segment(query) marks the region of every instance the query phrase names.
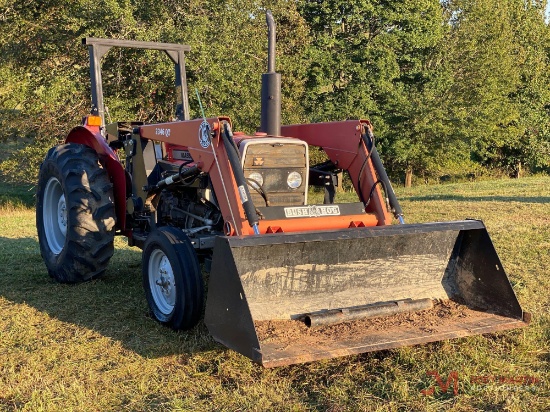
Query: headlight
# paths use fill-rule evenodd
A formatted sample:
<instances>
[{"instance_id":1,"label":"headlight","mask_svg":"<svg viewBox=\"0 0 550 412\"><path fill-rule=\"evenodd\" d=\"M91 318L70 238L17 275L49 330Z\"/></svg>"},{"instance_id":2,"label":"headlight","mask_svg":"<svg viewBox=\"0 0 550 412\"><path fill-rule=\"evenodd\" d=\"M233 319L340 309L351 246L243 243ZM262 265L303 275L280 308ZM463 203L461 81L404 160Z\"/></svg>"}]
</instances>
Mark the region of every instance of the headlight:
<instances>
[{"instance_id":1,"label":"headlight","mask_svg":"<svg viewBox=\"0 0 550 412\"><path fill-rule=\"evenodd\" d=\"M292 189L295 189L301 186L302 182L302 177L300 173L294 171L294 172L289 173L288 177L287 178L287 182L288 186Z\"/></svg>"},{"instance_id":2,"label":"headlight","mask_svg":"<svg viewBox=\"0 0 550 412\"><path fill-rule=\"evenodd\" d=\"M252 188L259 189L263 184L263 176L259 173L257 172L253 172L248 175L249 180L248 183Z\"/></svg>"}]
</instances>

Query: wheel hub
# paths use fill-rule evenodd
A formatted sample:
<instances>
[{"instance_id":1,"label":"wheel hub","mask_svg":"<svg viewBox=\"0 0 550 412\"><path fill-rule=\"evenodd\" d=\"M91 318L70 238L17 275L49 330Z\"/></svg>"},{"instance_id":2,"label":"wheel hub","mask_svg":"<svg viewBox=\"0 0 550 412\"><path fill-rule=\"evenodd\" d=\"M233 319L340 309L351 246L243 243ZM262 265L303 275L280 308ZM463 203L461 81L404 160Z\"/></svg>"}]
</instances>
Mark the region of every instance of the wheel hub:
<instances>
[{"instance_id":1,"label":"wheel hub","mask_svg":"<svg viewBox=\"0 0 550 412\"><path fill-rule=\"evenodd\" d=\"M67 229L67 211L64 193L60 198L58 204L58 222L59 228L63 235L66 235Z\"/></svg>"},{"instance_id":2,"label":"wheel hub","mask_svg":"<svg viewBox=\"0 0 550 412\"><path fill-rule=\"evenodd\" d=\"M171 268L167 258L163 257L161 262L161 266L159 268L159 278L155 283L162 289L162 293L167 297L169 297L172 288L173 280L173 275L171 272Z\"/></svg>"},{"instance_id":3,"label":"wheel hub","mask_svg":"<svg viewBox=\"0 0 550 412\"><path fill-rule=\"evenodd\" d=\"M170 314L175 306L176 298L176 294L175 279L172 267L168 258L160 249L158 249L152 252L149 263L149 279L152 296L156 305L161 312L165 314Z\"/></svg>"}]
</instances>

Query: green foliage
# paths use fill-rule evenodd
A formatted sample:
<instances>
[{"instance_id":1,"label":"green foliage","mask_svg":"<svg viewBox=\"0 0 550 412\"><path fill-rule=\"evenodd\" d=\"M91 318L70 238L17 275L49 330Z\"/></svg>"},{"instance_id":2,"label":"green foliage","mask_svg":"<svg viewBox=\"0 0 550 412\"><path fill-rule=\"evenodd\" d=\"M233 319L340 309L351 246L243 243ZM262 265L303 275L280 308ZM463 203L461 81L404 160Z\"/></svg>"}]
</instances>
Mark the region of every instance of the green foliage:
<instances>
[{"instance_id":1,"label":"green foliage","mask_svg":"<svg viewBox=\"0 0 550 412\"><path fill-rule=\"evenodd\" d=\"M548 35L548 26L542 23L542 12L545 8L540 5L527 3L523 8L515 4L514 13L515 19L518 23L515 35L515 41L517 45L517 60L520 70L520 80L516 86L516 90L510 97L519 107L520 116L519 123L520 134L518 132L516 145L506 145L503 149L503 154L500 164L509 167L512 163L517 173L522 172L516 168L523 163L533 170L550 167L550 130L548 120L550 113L550 73L548 69L549 61L550 39Z\"/></svg>"},{"instance_id":2,"label":"green foliage","mask_svg":"<svg viewBox=\"0 0 550 412\"><path fill-rule=\"evenodd\" d=\"M62 140L90 109L90 94L88 52L80 43L82 37L106 37L190 44L192 49L186 60L191 118L201 116L194 91L197 87L208 116L230 115L237 129L252 132L259 123L260 74L266 69L266 40L265 9L271 9L277 24L277 70L282 73L283 97L283 124L368 117L374 123L378 148L392 177L399 182L407 171L427 180L455 174L478 174L481 167L519 176L522 170L550 170L550 147L549 28L544 19L545 1L402 0L396 1L362 0L299 1L273 0L158 1L148 0L48 0L40 2L0 1L0 143L11 143L0 159L0 173L14 181L35 182L37 169L47 149ZM173 63L161 52L113 49L103 58L105 103L108 108L107 120L167 121L174 117Z\"/></svg>"},{"instance_id":3,"label":"green foliage","mask_svg":"<svg viewBox=\"0 0 550 412\"><path fill-rule=\"evenodd\" d=\"M1 15L0 51L3 57L0 67L0 109L4 115L0 121L0 142L26 138L31 144L0 164L0 171L12 180L34 182L39 165L49 147L63 140L70 129L90 110L90 91L87 49L79 44L82 37L100 37L171 42L189 44L193 50L187 56L187 73L190 92L191 117L201 116L193 90L198 88L208 116L229 115L237 128L253 132L259 123L260 76L266 66L266 37L265 10L268 6L273 11L278 27L278 65L285 80L283 90L284 122L303 122L302 100L304 71L301 61L307 42L307 27L294 6L284 1L257 2L253 0L200 2L88 0L73 1L51 0L42 3L6 1L5 11ZM176 103L173 84L174 69L169 59L160 52L113 49L103 59L105 104L108 108L107 120L167 121L174 117Z\"/></svg>"},{"instance_id":4,"label":"green foliage","mask_svg":"<svg viewBox=\"0 0 550 412\"><path fill-rule=\"evenodd\" d=\"M398 180L406 170L421 175L426 179L456 173L477 174L480 166L506 169L515 168L521 161L532 169L548 166L549 155L547 130L548 106L548 28L543 19L544 2L450 1L443 2L426 0L383 2L367 0L350 1L301 1L301 11L310 26L313 42L308 54L307 113L311 121L369 117L374 121L381 151L390 174Z\"/></svg>"},{"instance_id":5,"label":"green foliage","mask_svg":"<svg viewBox=\"0 0 550 412\"><path fill-rule=\"evenodd\" d=\"M544 119L548 118L548 106L550 102L548 91L548 27L544 21L544 6L541 2L491 1L479 1L462 0L447 2L447 9L452 22L450 59L454 76L452 92L454 102L452 111L457 130L471 145L473 159L485 166L502 168L511 172L524 162L533 168L538 165L546 166L550 159L548 149L544 147L549 138Z\"/></svg>"}]
</instances>

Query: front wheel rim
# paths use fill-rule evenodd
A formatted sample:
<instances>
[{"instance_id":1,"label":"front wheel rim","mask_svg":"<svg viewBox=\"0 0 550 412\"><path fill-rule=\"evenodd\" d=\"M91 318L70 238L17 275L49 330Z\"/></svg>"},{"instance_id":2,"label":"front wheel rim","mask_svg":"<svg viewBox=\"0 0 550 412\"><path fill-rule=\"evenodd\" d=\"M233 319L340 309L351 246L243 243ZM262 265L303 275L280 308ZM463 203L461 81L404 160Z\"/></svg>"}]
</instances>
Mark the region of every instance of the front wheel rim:
<instances>
[{"instance_id":1,"label":"front wheel rim","mask_svg":"<svg viewBox=\"0 0 550 412\"><path fill-rule=\"evenodd\" d=\"M48 180L44 190L43 207L42 214L44 231L48 245L53 254L58 255L61 253L64 247L67 233L67 208L65 196L62 186L57 178L53 177Z\"/></svg>"},{"instance_id":2,"label":"front wheel rim","mask_svg":"<svg viewBox=\"0 0 550 412\"><path fill-rule=\"evenodd\" d=\"M169 260L162 250L156 248L151 254L148 266L148 276L151 293L154 303L162 314L169 315L173 312L176 300L176 289L174 273Z\"/></svg>"}]
</instances>

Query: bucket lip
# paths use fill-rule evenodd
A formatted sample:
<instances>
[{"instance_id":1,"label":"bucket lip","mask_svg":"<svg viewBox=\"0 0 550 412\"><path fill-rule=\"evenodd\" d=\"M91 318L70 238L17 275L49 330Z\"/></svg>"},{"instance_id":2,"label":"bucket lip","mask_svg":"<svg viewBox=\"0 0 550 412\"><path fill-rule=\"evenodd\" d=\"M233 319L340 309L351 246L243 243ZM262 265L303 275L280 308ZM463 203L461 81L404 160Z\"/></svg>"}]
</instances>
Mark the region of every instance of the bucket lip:
<instances>
[{"instance_id":1,"label":"bucket lip","mask_svg":"<svg viewBox=\"0 0 550 412\"><path fill-rule=\"evenodd\" d=\"M321 360L350 355L398 348L477 335L499 332L529 326L529 320L524 317L522 319L510 318L488 314L485 320L477 324L454 325L436 333L417 331L413 333L409 330L400 336L375 340L366 336L357 336L357 340L342 342L329 348L323 347L318 348L313 347L306 353L299 347L285 347L283 351L275 349L273 345L260 342L262 355L260 363L267 368L284 366ZM525 311L524 314L530 315Z\"/></svg>"},{"instance_id":2,"label":"bucket lip","mask_svg":"<svg viewBox=\"0 0 550 412\"><path fill-rule=\"evenodd\" d=\"M285 233L265 234L258 236L247 235L243 236L218 236L233 246L254 246L286 243L311 242L333 240L359 239L371 237L409 235L446 231L451 231L486 230L485 226L481 220L467 220L410 224L367 227L331 230L323 230Z\"/></svg>"}]
</instances>

